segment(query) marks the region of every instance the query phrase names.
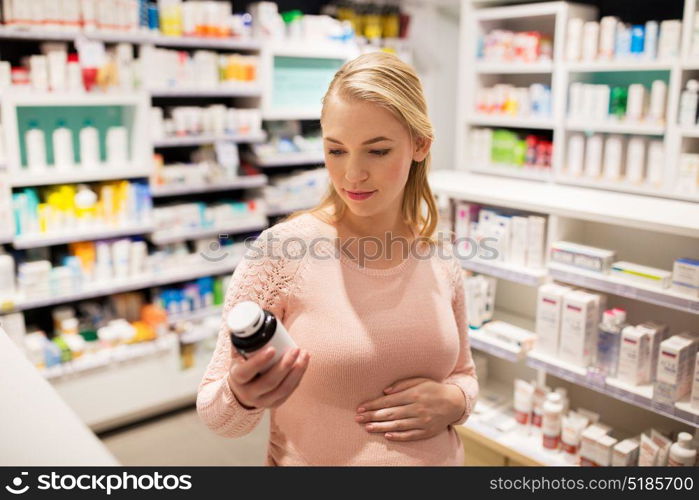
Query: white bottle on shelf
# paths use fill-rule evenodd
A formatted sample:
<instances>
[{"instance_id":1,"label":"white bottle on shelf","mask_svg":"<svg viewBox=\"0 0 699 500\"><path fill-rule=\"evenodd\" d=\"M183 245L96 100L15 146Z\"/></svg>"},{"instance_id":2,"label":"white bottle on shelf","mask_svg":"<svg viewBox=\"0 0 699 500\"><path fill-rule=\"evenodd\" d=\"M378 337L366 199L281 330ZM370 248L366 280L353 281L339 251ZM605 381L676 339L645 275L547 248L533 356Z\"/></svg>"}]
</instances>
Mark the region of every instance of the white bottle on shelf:
<instances>
[{"instance_id":1,"label":"white bottle on shelf","mask_svg":"<svg viewBox=\"0 0 699 500\"><path fill-rule=\"evenodd\" d=\"M80 161L82 166L86 168L96 168L100 163L100 159L99 138L97 129L93 126L92 121L88 119L85 123L79 134L80 150Z\"/></svg>"},{"instance_id":2,"label":"white bottle on shelf","mask_svg":"<svg viewBox=\"0 0 699 500\"><path fill-rule=\"evenodd\" d=\"M644 178L645 160L646 138L636 136L631 138L628 142L626 169L626 180L631 183L638 184L642 182Z\"/></svg>"},{"instance_id":3,"label":"white bottle on shelf","mask_svg":"<svg viewBox=\"0 0 699 500\"><path fill-rule=\"evenodd\" d=\"M110 127L107 131L107 143L106 147L107 153L107 163L111 166L122 167L126 166L129 160L127 129L122 126L116 126L114 127Z\"/></svg>"},{"instance_id":4,"label":"white bottle on shelf","mask_svg":"<svg viewBox=\"0 0 699 500\"><path fill-rule=\"evenodd\" d=\"M650 101L648 117L651 122L658 123L665 123L665 112L666 108L665 106L667 94L667 86L663 80L655 80L652 84L650 96Z\"/></svg>"},{"instance_id":5,"label":"white bottle on shelf","mask_svg":"<svg viewBox=\"0 0 699 500\"><path fill-rule=\"evenodd\" d=\"M585 142L584 135L579 133L575 134L571 134L568 141L567 171L570 176L579 177L583 175Z\"/></svg>"},{"instance_id":6,"label":"white bottle on shelf","mask_svg":"<svg viewBox=\"0 0 699 500\"><path fill-rule=\"evenodd\" d=\"M611 181L618 181L621 176L621 171L623 163L624 139L621 135L609 135L606 140L604 146L604 164L603 168L604 178Z\"/></svg>"},{"instance_id":7,"label":"white bottle on shelf","mask_svg":"<svg viewBox=\"0 0 699 500\"><path fill-rule=\"evenodd\" d=\"M558 450L560 443L561 426L564 406L561 393L551 392L547 394L547 396L542 408L542 444L545 449L552 450Z\"/></svg>"},{"instance_id":8,"label":"white bottle on shelf","mask_svg":"<svg viewBox=\"0 0 699 500\"><path fill-rule=\"evenodd\" d=\"M664 183L664 169L665 165L664 150L664 143L660 140L651 140L648 145L647 162L647 182L654 187L661 187Z\"/></svg>"},{"instance_id":9,"label":"white bottle on shelf","mask_svg":"<svg viewBox=\"0 0 699 500\"><path fill-rule=\"evenodd\" d=\"M57 123L57 128L53 130L52 137L54 162L54 166L58 169L69 169L74 167L74 162L73 139L71 130L67 128L65 120L60 119Z\"/></svg>"},{"instance_id":10,"label":"white bottle on shelf","mask_svg":"<svg viewBox=\"0 0 699 500\"><path fill-rule=\"evenodd\" d=\"M25 134L25 143L27 158L27 165L29 169L34 171L47 169L47 162L45 136L43 131L38 128L38 123L32 120L29 124L29 129Z\"/></svg>"},{"instance_id":11,"label":"white bottle on shelf","mask_svg":"<svg viewBox=\"0 0 699 500\"><path fill-rule=\"evenodd\" d=\"M682 93L680 101L679 122L681 126L690 127L696 126L697 107L699 100L699 81L692 79L686 83L686 89Z\"/></svg>"},{"instance_id":12,"label":"white bottle on shelf","mask_svg":"<svg viewBox=\"0 0 699 500\"><path fill-rule=\"evenodd\" d=\"M678 441L671 446L669 451L668 464L670 466L693 466L696 464L697 454L697 450L692 447L693 441L692 435L686 432L681 432L678 436Z\"/></svg>"},{"instance_id":13,"label":"white bottle on shelf","mask_svg":"<svg viewBox=\"0 0 699 500\"><path fill-rule=\"evenodd\" d=\"M589 178L598 178L602 172L602 164L603 144L602 137L599 133L587 138L585 157L585 176Z\"/></svg>"}]
</instances>

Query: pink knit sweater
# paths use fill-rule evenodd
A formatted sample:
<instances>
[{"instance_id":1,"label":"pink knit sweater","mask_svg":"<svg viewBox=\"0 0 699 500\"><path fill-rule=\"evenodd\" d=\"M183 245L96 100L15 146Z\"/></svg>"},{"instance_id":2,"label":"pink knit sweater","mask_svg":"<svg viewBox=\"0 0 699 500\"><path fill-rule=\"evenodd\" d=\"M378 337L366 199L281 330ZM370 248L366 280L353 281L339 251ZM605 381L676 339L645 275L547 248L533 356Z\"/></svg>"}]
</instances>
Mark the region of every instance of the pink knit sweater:
<instances>
[{"instance_id":1,"label":"pink knit sweater","mask_svg":"<svg viewBox=\"0 0 699 500\"><path fill-rule=\"evenodd\" d=\"M299 347L310 352L310 364L299 386L286 402L272 411L268 459L270 465L460 465L464 463L461 441L451 426L432 438L407 442L388 441L381 433L369 433L354 418L359 404L383 395L383 390L395 381L412 377L425 377L457 385L465 394L466 410L457 425L467 420L477 396L478 384L467 336L463 282L460 268L446 244L447 254L407 258L388 270L362 267L355 261L336 251L331 240L337 236L335 228L310 214L277 224L263 232L235 271L226 295L224 315L240 300L253 300L280 318ZM198 413L205 424L216 433L228 437L243 436L259 423L264 409L249 410L241 406L228 386L227 377L232 361L230 338L222 326L214 354L199 388L197 402Z\"/></svg>"}]
</instances>

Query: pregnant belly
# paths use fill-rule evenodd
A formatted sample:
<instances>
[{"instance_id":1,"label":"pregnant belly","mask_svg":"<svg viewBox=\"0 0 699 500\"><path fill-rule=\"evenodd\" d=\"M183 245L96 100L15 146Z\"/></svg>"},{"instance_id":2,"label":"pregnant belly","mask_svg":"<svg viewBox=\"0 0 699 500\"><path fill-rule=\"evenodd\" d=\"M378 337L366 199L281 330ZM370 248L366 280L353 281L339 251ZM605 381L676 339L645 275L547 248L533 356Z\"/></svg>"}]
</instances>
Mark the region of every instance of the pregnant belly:
<instances>
[{"instance_id":1,"label":"pregnant belly","mask_svg":"<svg viewBox=\"0 0 699 500\"><path fill-rule=\"evenodd\" d=\"M322 405L299 407L289 401L272 412L270 440L270 457L272 462L281 465L315 465L319 466L368 465L402 465L406 466L429 465L462 465L464 459L461 441L455 431L451 426L432 438L406 442L389 441L380 433L370 433L365 430L363 425L354 421L355 412L349 409Z\"/></svg>"}]
</instances>

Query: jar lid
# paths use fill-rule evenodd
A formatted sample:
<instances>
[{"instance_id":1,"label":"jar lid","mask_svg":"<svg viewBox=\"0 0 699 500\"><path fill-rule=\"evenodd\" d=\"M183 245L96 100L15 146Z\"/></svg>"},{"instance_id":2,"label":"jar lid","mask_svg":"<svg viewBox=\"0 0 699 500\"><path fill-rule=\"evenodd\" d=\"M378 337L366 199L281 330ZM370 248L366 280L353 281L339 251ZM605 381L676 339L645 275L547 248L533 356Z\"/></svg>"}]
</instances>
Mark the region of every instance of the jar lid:
<instances>
[{"instance_id":1,"label":"jar lid","mask_svg":"<svg viewBox=\"0 0 699 500\"><path fill-rule=\"evenodd\" d=\"M261 326L263 318L261 306L251 301L244 301L235 305L228 314L226 320L228 327L236 336L243 337L247 337L251 335Z\"/></svg>"}]
</instances>

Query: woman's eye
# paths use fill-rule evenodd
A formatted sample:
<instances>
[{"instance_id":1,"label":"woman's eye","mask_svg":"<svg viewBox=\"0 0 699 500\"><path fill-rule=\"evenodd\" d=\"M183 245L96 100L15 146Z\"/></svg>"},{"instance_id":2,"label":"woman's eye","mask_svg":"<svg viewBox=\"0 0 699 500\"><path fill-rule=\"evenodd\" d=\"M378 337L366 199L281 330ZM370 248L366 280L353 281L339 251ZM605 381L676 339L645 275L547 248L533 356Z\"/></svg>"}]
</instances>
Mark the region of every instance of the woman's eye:
<instances>
[{"instance_id":1,"label":"woman's eye","mask_svg":"<svg viewBox=\"0 0 699 500\"><path fill-rule=\"evenodd\" d=\"M342 150L336 149L330 149L332 150L328 150L328 154L331 155L340 155L344 152Z\"/></svg>"},{"instance_id":2,"label":"woman's eye","mask_svg":"<svg viewBox=\"0 0 699 500\"><path fill-rule=\"evenodd\" d=\"M377 156L383 156L387 155L390 151L390 149L380 149L376 150L370 150L370 154Z\"/></svg>"}]
</instances>

